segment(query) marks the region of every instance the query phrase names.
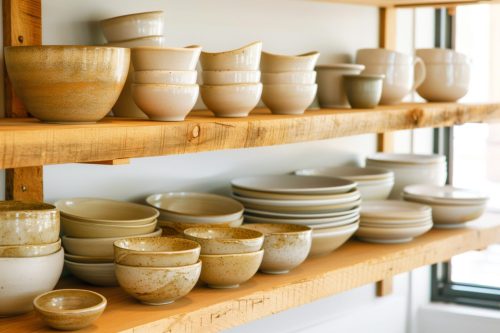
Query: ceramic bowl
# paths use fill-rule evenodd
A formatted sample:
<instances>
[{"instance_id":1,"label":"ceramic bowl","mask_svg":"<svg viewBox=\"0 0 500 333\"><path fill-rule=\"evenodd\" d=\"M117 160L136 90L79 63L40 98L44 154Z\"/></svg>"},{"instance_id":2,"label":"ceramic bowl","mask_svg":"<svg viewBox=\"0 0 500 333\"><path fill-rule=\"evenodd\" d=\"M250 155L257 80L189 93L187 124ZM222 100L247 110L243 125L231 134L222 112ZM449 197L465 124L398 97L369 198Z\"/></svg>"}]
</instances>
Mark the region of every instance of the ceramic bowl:
<instances>
[{"instance_id":1,"label":"ceramic bowl","mask_svg":"<svg viewBox=\"0 0 500 333\"><path fill-rule=\"evenodd\" d=\"M147 238L132 238L119 240L114 243L114 257L117 264L142 267L170 267L185 266L194 264L198 261L201 247L198 243L190 240L179 238L153 237Z\"/></svg>"},{"instance_id":2,"label":"ceramic bowl","mask_svg":"<svg viewBox=\"0 0 500 333\"><path fill-rule=\"evenodd\" d=\"M328 254L335 250L344 244L355 233L359 226L359 222L354 223L338 227L314 230L312 237L312 243L311 250L309 256L320 256Z\"/></svg>"},{"instance_id":3,"label":"ceramic bowl","mask_svg":"<svg viewBox=\"0 0 500 333\"><path fill-rule=\"evenodd\" d=\"M358 189L361 194L362 201L375 200L383 200L388 199L391 192L394 186L394 180L391 180L377 184L371 185L358 185Z\"/></svg>"},{"instance_id":4,"label":"ceramic bowl","mask_svg":"<svg viewBox=\"0 0 500 333\"><path fill-rule=\"evenodd\" d=\"M294 71L292 72L265 73L262 73L262 83L265 85L283 84L304 85L308 85L316 83L316 71Z\"/></svg>"},{"instance_id":5,"label":"ceramic bowl","mask_svg":"<svg viewBox=\"0 0 500 333\"><path fill-rule=\"evenodd\" d=\"M110 263L114 262L114 257L88 256L83 256L66 253L65 254L65 260L67 260L76 263L87 263L91 264L106 263Z\"/></svg>"},{"instance_id":6,"label":"ceramic bowl","mask_svg":"<svg viewBox=\"0 0 500 333\"><path fill-rule=\"evenodd\" d=\"M133 67L135 71L149 71L153 70L168 71L194 71L200 55L201 47L197 45L193 45L182 48L150 47L139 47L131 49L131 59Z\"/></svg>"},{"instance_id":7,"label":"ceramic bowl","mask_svg":"<svg viewBox=\"0 0 500 333\"><path fill-rule=\"evenodd\" d=\"M117 42L111 42L105 45L116 47L132 48L139 47L163 47L165 44L165 37L162 35L155 36L151 36L131 39L129 39Z\"/></svg>"},{"instance_id":8,"label":"ceramic bowl","mask_svg":"<svg viewBox=\"0 0 500 333\"><path fill-rule=\"evenodd\" d=\"M100 317L107 305L107 301L105 297L95 292L81 289L61 289L48 292L37 296L33 302L35 311L39 314L44 322L49 326L55 329L68 331L81 329L89 326Z\"/></svg>"},{"instance_id":9,"label":"ceramic bowl","mask_svg":"<svg viewBox=\"0 0 500 333\"><path fill-rule=\"evenodd\" d=\"M203 84L208 85L225 85L230 84L253 83L260 83L261 72L257 70L247 71L224 71L220 70L218 71L202 71L202 78Z\"/></svg>"},{"instance_id":10,"label":"ceramic bowl","mask_svg":"<svg viewBox=\"0 0 500 333\"><path fill-rule=\"evenodd\" d=\"M211 227L197 227L184 230L184 236L187 238L197 242L201 245L201 254L228 254L247 253L259 251L262 247L264 240L264 235L258 231L241 228Z\"/></svg>"},{"instance_id":11,"label":"ceramic bowl","mask_svg":"<svg viewBox=\"0 0 500 333\"><path fill-rule=\"evenodd\" d=\"M263 88L262 99L263 103L271 110L273 114L288 114L293 115L302 114L314 100L317 90L317 84L264 84Z\"/></svg>"},{"instance_id":12,"label":"ceramic bowl","mask_svg":"<svg viewBox=\"0 0 500 333\"><path fill-rule=\"evenodd\" d=\"M43 121L59 123L92 123L104 118L117 100L124 85L128 73L130 49L99 46L14 46L4 48L7 71L15 91L32 116Z\"/></svg>"},{"instance_id":13,"label":"ceramic bowl","mask_svg":"<svg viewBox=\"0 0 500 333\"><path fill-rule=\"evenodd\" d=\"M314 68L319 57L319 52L314 51L303 54L290 56L291 55L285 55L273 54L266 52L262 52L261 69L262 72L270 73L287 72L295 72L312 71Z\"/></svg>"},{"instance_id":14,"label":"ceramic bowl","mask_svg":"<svg viewBox=\"0 0 500 333\"><path fill-rule=\"evenodd\" d=\"M162 220L185 223L203 223L208 224L228 223L241 219L244 209L243 205L237 201L231 198L215 194L207 193L185 192L168 192L170 193L154 194L146 198L146 202L160 211Z\"/></svg>"},{"instance_id":15,"label":"ceramic bowl","mask_svg":"<svg viewBox=\"0 0 500 333\"><path fill-rule=\"evenodd\" d=\"M245 224L243 228L259 231L265 235L263 247L264 251L264 255L260 270L263 272L271 274L283 274L287 273L292 269L300 265L307 257L311 248L312 238L312 230L310 227L291 224L255 223L253 224Z\"/></svg>"},{"instance_id":16,"label":"ceramic bowl","mask_svg":"<svg viewBox=\"0 0 500 333\"><path fill-rule=\"evenodd\" d=\"M361 226L356 232L356 237L364 241L373 243L388 244L393 244L406 243L411 241L415 238L427 232L432 228L433 224L431 220L429 220L429 223L417 226L400 228L382 228Z\"/></svg>"},{"instance_id":17,"label":"ceramic bowl","mask_svg":"<svg viewBox=\"0 0 500 333\"><path fill-rule=\"evenodd\" d=\"M81 263L73 262L69 260L64 260L64 264L65 268L71 272L74 276L83 281L96 286L117 286L118 284L115 275L115 263Z\"/></svg>"},{"instance_id":18,"label":"ceramic bowl","mask_svg":"<svg viewBox=\"0 0 500 333\"><path fill-rule=\"evenodd\" d=\"M121 287L124 291L144 304L153 305L159 305L168 304L188 294L196 284L200 276L201 268L201 260L196 263L191 265L174 267L138 267L116 264L116 277Z\"/></svg>"},{"instance_id":19,"label":"ceramic bowl","mask_svg":"<svg viewBox=\"0 0 500 333\"><path fill-rule=\"evenodd\" d=\"M240 284L245 282L252 278L258 270L263 260L264 249L256 252L234 254L204 255L200 255L203 265L200 280L212 288L237 288Z\"/></svg>"},{"instance_id":20,"label":"ceramic bowl","mask_svg":"<svg viewBox=\"0 0 500 333\"><path fill-rule=\"evenodd\" d=\"M0 201L0 246L13 245L35 245L55 243L58 240L60 231L59 213L55 206L43 203L15 201Z\"/></svg>"},{"instance_id":21,"label":"ceramic bowl","mask_svg":"<svg viewBox=\"0 0 500 333\"><path fill-rule=\"evenodd\" d=\"M388 169L380 168L346 166L344 167L323 167L311 169L306 169L298 170L294 172L296 175L313 176L311 175L342 178L357 182L357 184L367 184L367 182L393 180L394 178L394 173Z\"/></svg>"},{"instance_id":22,"label":"ceramic bowl","mask_svg":"<svg viewBox=\"0 0 500 333\"><path fill-rule=\"evenodd\" d=\"M158 220L158 225L165 230L165 228L172 229L179 233L183 235L184 230L195 227L208 227L206 228L213 227L240 227L242 224L244 219L243 216L236 220L228 222L218 223L189 223L177 222L162 220Z\"/></svg>"},{"instance_id":23,"label":"ceramic bowl","mask_svg":"<svg viewBox=\"0 0 500 333\"><path fill-rule=\"evenodd\" d=\"M132 84L132 95L136 104L151 120L162 121L183 121L187 115L194 107L199 93L199 86L195 84L191 85L148 84Z\"/></svg>"},{"instance_id":24,"label":"ceramic bowl","mask_svg":"<svg viewBox=\"0 0 500 333\"><path fill-rule=\"evenodd\" d=\"M49 255L54 253L58 251L61 247L61 239L53 243L44 244L36 245L12 245L0 246L0 257L36 257Z\"/></svg>"},{"instance_id":25,"label":"ceramic bowl","mask_svg":"<svg viewBox=\"0 0 500 333\"><path fill-rule=\"evenodd\" d=\"M100 22L100 26L104 35L108 42L114 42L149 36L162 35L164 31L164 15L163 11L154 11L152 12L137 13L105 19Z\"/></svg>"},{"instance_id":26,"label":"ceramic bowl","mask_svg":"<svg viewBox=\"0 0 500 333\"><path fill-rule=\"evenodd\" d=\"M200 57L200 63L203 71L254 71L259 69L262 46L262 42L254 42L240 48L228 51L212 53L203 51Z\"/></svg>"},{"instance_id":27,"label":"ceramic bowl","mask_svg":"<svg viewBox=\"0 0 500 333\"><path fill-rule=\"evenodd\" d=\"M375 108L379 103L382 95L382 91L384 75L344 75L343 78L344 87L349 104L353 108Z\"/></svg>"},{"instance_id":28,"label":"ceramic bowl","mask_svg":"<svg viewBox=\"0 0 500 333\"><path fill-rule=\"evenodd\" d=\"M322 65L316 67L317 74L318 94L318 101L321 107L326 108L345 108L349 107L343 84L343 75L359 75L365 67L364 65L352 64L335 64L331 65Z\"/></svg>"},{"instance_id":29,"label":"ceramic bowl","mask_svg":"<svg viewBox=\"0 0 500 333\"><path fill-rule=\"evenodd\" d=\"M133 74L134 83L139 84L152 84L175 85L192 85L196 84L197 78L197 71L135 71Z\"/></svg>"},{"instance_id":30,"label":"ceramic bowl","mask_svg":"<svg viewBox=\"0 0 500 333\"><path fill-rule=\"evenodd\" d=\"M62 217L61 220L61 227L63 234L70 237L83 238L101 238L120 237L135 236L152 232L156 229L157 219L144 225L135 225L129 226L125 224L123 225L116 225L82 222Z\"/></svg>"},{"instance_id":31,"label":"ceramic bowl","mask_svg":"<svg viewBox=\"0 0 500 333\"><path fill-rule=\"evenodd\" d=\"M218 117L246 117L257 105L261 97L262 91L262 83L250 83L248 84L216 85L202 85L200 91L202 99L207 108L211 111Z\"/></svg>"},{"instance_id":32,"label":"ceramic bowl","mask_svg":"<svg viewBox=\"0 0 500 333\"><path fill-rule=\"evenodd\" d=\"M67 252L72 254L77 255L92 257L114 257L114 252L113 243L118 240L123 239L123 237L99 238L77 238L65 236L62 236L62 242L64 247ZM161 236L162 230L159 228L154 231L155 232L134 236L135 237L156 237Z\"/></svg>"},{"instance_id":33,"label":"ceramic bowl","mask_svg":"<svg viewBox=\"0 0 500 333\"><path fill-rule=\"evenodd\" d=\"M33 299L38 295L53 289L57 283L62 272L63 266L64 251L61 249L57 252L46 256L18 258L0 258L0 294L0 317L16 315L32 310Z\"/></svg>"}]
</instances>

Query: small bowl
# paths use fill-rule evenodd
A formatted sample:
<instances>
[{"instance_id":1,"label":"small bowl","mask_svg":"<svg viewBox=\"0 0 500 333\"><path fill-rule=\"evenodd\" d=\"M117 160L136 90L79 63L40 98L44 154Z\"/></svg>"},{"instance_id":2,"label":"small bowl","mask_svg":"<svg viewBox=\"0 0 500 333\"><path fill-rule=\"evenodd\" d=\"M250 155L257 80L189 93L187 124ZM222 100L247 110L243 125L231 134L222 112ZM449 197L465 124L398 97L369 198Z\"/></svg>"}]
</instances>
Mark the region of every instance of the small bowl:
<instances>
[{"instance_id":1,"label":"small bowl","mask_svg":"<svg viewBox=\"0 0 500 333\"><path fill-rule=\"evenodd\" d=\"M62 217L61 220L61 227L63 234L70 237L83 238L89 237L90 238L102 238L135 236L152 232L156 229L157 219L144 225L137 225L129 226L125 224L123 225L115 225L92 223L82 222Z\"/></svg>"},{"instance_id":2,"label":"small bowl","mask_svg":"<svg viewBox=\"0 0 500 333\"><path fill-rule=\"evenodd\" d=\"M52 254L58 251L61 247L61 241L59 238L57 242L47 244L33 245L14 245L0 246L0 257L36 257L48 255Z\"/></svg>"},{"instance_id":3,"label":"small bowl","mask_svg":"<svg viewBox=\"0 0 500 333\"><path fill-rule=\"evenodd\" d=\"M201 273L200 280L206 283L209 287L221 289L228 288L237 288L240 284L245 282L252 278L258 270L263 258L264 250L261 250L256 252L232 254L204 255L200 255L200 258L203 264Z\"/></svg>"},{"instance_id":4,"label":"small bowl","mask_svg":"<svg viewBox=\"0 0 500 333\"><path fill-rule=\"evenodd\" d=\"M132 95L136 104L151 120L160 121L183 121L187 115L194 107L199 94L199 86L195 84L191 85L148 84L132 84Z\"/></svg>"},{"instance_id":5,"label":"small bowl","mask_svg":"<svg viewBox=\"0 0 500 333\"><path fill-rule=\"evenodd\" d=\"M188 294L196 284L199 278L202 264L199 260L197 263L191 265L174 267L138 267L116 264L116 276L119 283L124 291L144 304L153 305L162 305L171 303L180 298Z\"/></svg>"},{"instance_id":6,"label":"small bowl","mask_svg":"<svg viewBox=\"0 0 500 333\"><path fill-rule=\"evenodd\" d=\"M55 329L67 331L81 329L89 326L100 317L107 305L107 301L105 297L95 292L81 289L62 289L47 292L36 297L33 302L34 309L41 317L46 324Z\"/></svg>"},{"instance_id":7,"label":"small bowl","mask_svg":"<svg viewBox=\"0 0 500 333\"><path fill-rule=\"evenodd\" d=\"M131 49L131 59L133 67L135 71L149 71L153 70L168 71L194 71L200 55L201 50L201 46L195 45L179 48L139 47Z\"/></svg>"},{"instance_id":8,"label":"small bowl","mask_svg":"<svg viewBox=\"0 0 500 333\"><path fill-rule=\"evenodd\" d=\"M262 99L263 103L271 110L273 114L287 114L292 115L303 114L305 111L311 104L314 100L317 90L317 84L264 84L263 88Z\"/></svg>"},{"instance_id":9,"label":"small bowl","mask_svg":"<svg viewBox=\"0 0 500 333\"><path fill-rule=\"evenodd\" d=\"M311 71L313 70L320 55L320 53L316 51L310 52L298 55L283 55L273 54L266 52L262 52L261 71L266 73L289 72L296 72Z\"/></svg>"},{"instance_id":10,"label":"small bowl","mask_svg":"<svg viewBox=\"0 0 500 333\"><path fill-rule=\"evenodd\" d=\"M132 48L139 47L163 47L165 44L165 37L162 35L155 36L151 36L139 38L129 39L117 42L111 42L105 45L116 47Z\"/></svg>"},{"instance_id":11,"label":"small bowl","mask_svg":"<svg viewBox=\"0 0 500 333\"><path fill-rule=\"evenodd\" d=\"M310 252L312 240L312 231L311 227L291 224L257 223L243 225L243 228L259 231L265 235L264 243L263 247L264 251L264 255L262 263L260 267L260 271L271 274L285 274L305 261Z\"/></svg>"},{"instance_id":12,"label":"small bowl","mask_svg":"<svg viewBox=\"0 0 500 333\"><path fill-rule=\"evenodd\" d=\"M363 109L370 108L375 108L379 103L381 99L384 75L344 75L343 78L344 87L348 101L352 108L359 108Z\"/></svg>"},{"instance_id":13,"label":"small bowl","mask_svg":"<svg viewBox=\"0 0 500 333\"><path fill-rule=\"evenodd\" d=\"M202 71L202 78L203 84L208 85L224 85L231 84L252 83L256 83L260 82L261 72L257 70L247 71L224 71L221 70L217 71Z\"/></svg>"},{"instance_id":14,"label":"small bowl","mask_svg":"<svg viewBox=\"0 0 500 333\"><path fill-rule=\"evenodd\" d=\"M83 281L96 286L117 286L118 284L115 274L115 263L81 263L73 262L69 260L65 259L64 264L65 268L71 272L74 276Z\"/></svg>"},{"instance_id":15,"label":"small bowl","mask_svg":"<svg viewBox=\"0 0 500 333\"><path fill-rule=\"evenodd\" d=\"M59 217L59 213L55 206L49 204L34 202L12 201L0 201L0 246L21 245L33 245L50 244L56 242L59 238L60 228Z\"/></svg>"},{"instance_id":16,"label":"small bowl","mask_svg":"<svg viewBox=\"0 0 500 333\"><path fill-rule=\"evenodd\" d=\"M296 84L305 85L314 84L316 81L316 71L295 71L293 72L266 73L262 73L262 82L264 85L285 84Z\"/></svg>"},{"instance_id":17,"label":"small bowl","mask_svg":"<svg viewBox=\"0 0 500 333\"><path fill-rule=\"evenodd\" d=\"M196 84L197 76L197 71L159 71L155 70L153 71L137 71L133 72L133 79L134 83L139 84L151 84L174 85L192 85Z\"/></svg>"},{"instance_id":18,"label":"small bowl","mask_svg":"<svg viewBox=\"0 0 500 333\"><path fill-rule=\"evenodd\" d=\"M213 53L202 51L200 58L200 63L203 71L253 71L258 70L261 56L262 42L254 42L240 48L228 51Z\"/></svg>"},{"instance_id":19,"label":"small bowl","mask_svg":"<svg viewBox=\"0 0 500 333\"><path fill-rule=\"evenodd\" d=\"M151 237L147 238L132 238L119 240L114 243L114 257L117 264L140 267L174 267L191 265L196 263L199 258L201 247L197 242L181 238Z\"/></svg>"},{"instance_id":20,"label":"small bowl","mask_svg":"<svg viewBox=\"0 0 500 333\"><path fill-rule=\"evenodd\" d=\"M327 255L341 246L358 230L359 226L359 221L351 224L339 227L328 228L322 229L317 229L313 230L311 251L310 252L309 257L316 256L320 256Z\"/></svg>"},{"instance_id":21,"label":"small bowl","mask_svg":"<svg viewBox=\"0 0 500 333\"><path fill-rule=\"evenodd\" d=\"M184 236L187 238L197 242L201 245L201 254L228 254L247 253L259 251L262 247L264 240L264 235L258 231L240 228L214 227L197 227L184 230Z\"/></svg>"},{"instance_id":22,"label":"small bowl","mask_svg":"<svg viewBox=\"0 0 500 333\"><path fill-rule=\"evenodd\" d=\"M158 35L162 35L164 31L164 15L163 11L151 11L153 12L136 13L105 19L100 22L100 26L105 37L108 42L115 42L135 38Z\"/></svg>"},{"instance_id":23,"label":"small bowl","mask_svg":"<svg viewBox=\"0 0 500 333\"><path fill-rule=\"evenodd\" d=\"M207 108L214 113L216 117L247 117L250 112L255 108L259 101L262 93L262 83L251 83L249 84L215 85L202 85L200 91L202 99Z\"/></svg>"}]
</instances>

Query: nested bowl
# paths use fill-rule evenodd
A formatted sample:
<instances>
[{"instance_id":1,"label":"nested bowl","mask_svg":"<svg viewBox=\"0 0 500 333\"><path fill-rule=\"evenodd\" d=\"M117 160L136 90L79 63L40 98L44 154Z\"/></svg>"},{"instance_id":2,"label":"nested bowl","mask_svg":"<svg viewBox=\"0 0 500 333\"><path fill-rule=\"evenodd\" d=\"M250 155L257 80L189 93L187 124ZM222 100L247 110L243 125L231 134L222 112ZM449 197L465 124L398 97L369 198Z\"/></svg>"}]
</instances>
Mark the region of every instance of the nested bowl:
<instances>
[{"instance_id":1,"label":"nested bowl","mask_svg":"<svg viewBox=\"0 0 500 333\"><path fill-rule=\"evenodd\" d=\"M163 35L164 31L164 15L163 11L153 11L151 12L135 13L106 19L101 21L100 24L101 29L108 42L117 42L132 39L141 38L149 36L154 36Z\"/></svg>"},{"instance_id":2,"label":"nested bowl","mask_svg":"<svg viewBox=\"0 0 500 333\"><path fill-rule=\"evenodd\" d=\"M187 238L197 242L201 245L201 254L227 254L246 253L259 251L262 247L264 240L264 235L259 231L240 228L212 227L197 227L184 230L184 236Z\"/></svg>"},{"instance_id":3,"label":"nested bowl","mask_svg":"<svg viewBox=\"0 0 500 333\"><path fill-rule=\"evenodd\" d=\"M205 51L201 52L200 61L203 71L253 71L258 70L261 58L262 42L254 42L252 43L237 49L220 52L207 52Z\"/></svg>"},{"instance_id":4,"label":"nested bowl","mask_svg":"<svg viewBox=\"0 0 500 333\"><path fill-rule=\"evenodd\" d=\"M137 225L117 224L95 223L82 222L62 217L61 222L62 231L66 236L80 238L102 238L119 237L136 236L142 234L150 233L154 231L157 224L157 219L142 225Z\"/></svg>"},{"instance_id":5,"label":"nested bowl","mask_svg":"<svg viewBox=\"0 0 500 333\"><path fill-rule=\"evenodd\" d=\"M52 254L58 251L61 247L61 240L59 239L55 242L46 244L26 245L12 245L0 246L0 257L37 257Z\"/></svg>"}]
</instances>

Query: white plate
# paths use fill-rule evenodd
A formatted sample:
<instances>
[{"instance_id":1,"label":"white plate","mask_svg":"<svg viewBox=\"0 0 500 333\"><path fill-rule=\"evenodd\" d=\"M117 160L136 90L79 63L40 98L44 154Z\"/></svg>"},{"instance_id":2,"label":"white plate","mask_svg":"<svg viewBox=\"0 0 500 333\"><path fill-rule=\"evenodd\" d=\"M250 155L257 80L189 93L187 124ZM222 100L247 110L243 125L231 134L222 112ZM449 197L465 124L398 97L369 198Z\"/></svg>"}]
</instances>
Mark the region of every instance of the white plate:
<instances>
[{"instance_id":1,"label":"white plate","mask_svg":"<svg viewBox=\"0 0 500 333\"><path fill-rule=\"evenodd\" d=\"M328 177L310 176L306 177L293 175L271 175L269 176L258 176L239 178L235 179L231 182L232 186L244 189L257 191L277 193L310 194L324 194L345 193L355 188L356 183L345 179Z\"/></svg>"},{"instance_id":2,"label":"white plate","mask_svg":"<svg viewBox=\"0 0 500 333\"><path fill-rule=\"evenodd\" d=\"M365 239L388 241L395 241L412 238L419 236L429 231L433 227L432 223L416 227L400 228L382 228L368 227L360 226L355 235L360 238Z\"/></svg>"},{"instance_id":3,"label":"white plate","mask_svg":"<svg viewBox=\"0 0 500 333\"><path fill-rule=\"evenodd\" d=\"M323 167L325 168L304 169L295 171L295 175L310 176L319 176L336 177L348 179L356 182L375 181L384 181L394 179L394 173L390 170L381 168L359 167Z\"/></svg>"},{"instance_id":4,"label":"white plate","mask_svg":"<svg viewBox=\"0 0 500 333\"><path fill-rule=\"evenodd\" d=\"M345 224L354 218L359 219L359 215L357 211L353 213L348 215L330 218L312 219L297 219L279 218L261 217L263 216L245 215L244 217L246 223L269 223L288 224L292 224L307 225L313 228L316 226L318 227L323 226L335 226Z\"/></svg>"},{"instance_id":5,"label":"white plate","mask_svg":"<svg viewBox=\"0 0 500 333\"><path fill-rule=\"evenodd\" d=\"M277 200L265 199L249 198L233 194L233 198L243 203L244 205L249 203L252 204L265 205L281 207L288 207L293 206L297 207L302 206L329 205L333 205L346 203L358 200L361 196L358 190L354 190L354 191L340 195L336 198L319 200L320 199L310 200Z\"/></svg>"},{"instance_id":6,"label":"white plate","mask_svg":"<svg viewBox=\"0 0 500 333\"><path fill-rule=\"evenodd\" d=\"M430 154L405 154L383 153L378 153L367 158L367 161L372 161L380 163L389 164L412 164L414 165L443 163L446 162L446 158L444 155Z\"/></svg>"},{"instance_id":7,"label":"white plate","mask_svg":"<svg viewBox=\"0 0 500 333\"><path fill-rule=\"evenodd\" d=\"M323 213L296 213L274 212L245 208L245 213L249 213L255 216L264 217L272 217L293 219L312 219L327 218L344 216L349 215L355 213L359 213L361 207L355 207L346 210L338 211L334 211Z\"/></svg>"},{"instance_id":8,"label":"white plate","mask_svg":"<svg viewBox=\"0 0 500 333\"><path fill-rule=\"evenodd\" d=\"M281 206L265 205L250 203L245 203L245 208L255 209L263 211L284 213L291 214L313 214L335 212L340 212L344 211L349 210L358 206L361 204L361 200L357 200L339 204L331 205L314 205L296 206L298 205L290 206Z\"/></svg>"},{"instance_id":9,"label":"white plate","mask_svg":"<svg viewBox=\"0 0 500 333\"><path fill-rule=\"evenodd\" d=\"M360 221L364 224L370 224L391 225L403 225L407 224L424 223L433 220L429 217L428 217L417 219L404 219L382 218L376 218L362 217Z\"/></svg>"},{"instance_id":10,"label":"white plate","mask_svg":"<svg viewBox=\"0 0 500 333\"><path fill-rule=\"evenodd\" d=\"M430 217L432 212L431 207L425 205L394 200L382 200L378 201L368 201L363 203L361 207L361 216L364 217L378 218L409 219L416 219Z\"/></svg>"},{"instance_id":11,"label":"white plate","mask_svg":"<svg viewBox=\"0 0 500 333\"><path fill-rule=\"evenodd\" d=\"M481 204L488 200L488 197L478 192L472 190L456 187L449 185L442 186L430 185L409 185L404 188L404 195L420 198L423 200L433 201L437 203L448 204Z\"/></svg>"}]
</instances>

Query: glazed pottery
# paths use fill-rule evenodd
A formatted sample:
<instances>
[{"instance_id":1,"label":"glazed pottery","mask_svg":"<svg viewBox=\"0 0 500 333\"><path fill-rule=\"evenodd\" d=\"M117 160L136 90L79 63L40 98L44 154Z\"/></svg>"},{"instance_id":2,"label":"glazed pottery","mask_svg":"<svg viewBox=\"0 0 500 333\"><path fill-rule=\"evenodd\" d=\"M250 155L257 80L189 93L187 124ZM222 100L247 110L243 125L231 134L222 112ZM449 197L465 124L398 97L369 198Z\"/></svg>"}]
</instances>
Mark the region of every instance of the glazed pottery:
<instances>
[{"instance_id":1,"label":"glazed pottery","mask_svg":"<svg viewBox=\"0 0 500 333\"><path fill-rule=\"evenodd\" d=\"M197 242L201 245L201 254L231 254L255 252L261 250L264 240L264 236L261 232L242 228L207 227L197 227L184 230L184 236L187 238Z\"/></svg>"},{"instance_id":2,"label":"glazed pottery","mask_svg":"<svg viewBox=\"0 0 500 333\"><path fill-rule=\"evenodd\" d=\"M348 108L349 106L345 92L343 82L343 75L359 75L365 67L364 65L352 64L335 64L331 65L322 65L316 66L318 90L318 101L321 107L326 108Z\"/></svg>"},{"instance_id":3,"label":"glazed pottery","mask_svg":"<svg viewBox=\"0 0 500 333\"><path fill-rule=\"evenodd\" d=\"M196 84L197 76L197 71L164 71L155 70L151 71L135 71L133 74L133 79L135 84L151 84L174 85L192 85Z\"/></svg>"},{"instance_id":4,"label":"glazed pottery","mask_svg":"<svg viewBox=\"0 0 500 333\"><path fill-rule=\"evenodd\" d=\"M301 85L310 85L316 82L316 71L295 71L293 72L289 72L267 73L262 73L262 83L265 85L278 85L282 84Z\"/></svg>"},{"instance_id":5,"label":"glazed pottery","mask_svg":"<svg viewBox=\"0 0 500 333\"><path fill-rule=\"evenodd\" d=\"M0 246L0 257L36 257L49 255L54 253L58 251L61 247L61 241L59 238L56 242L52 243L45 244L27 245L10 245Z\"/></svg>"},{"instance_id":6,"label":"glazed pottery","mask_svg":"<svg viewBox=\"0 0 500 333\"><path fill-rule=\"evenodd\" d=\"M193 45L182 48L164 47L136 47L131 50L131 59L133 67L135 71L149 71L153 70L168 71L195 71L201 51L201 46Z\"/></svg>"},{"instance_id":7,"label":"glazed pottery","mask_svg":"<svg viewBox=\"0 0 500 333\"><path fill-rule=\"evenodd\" d=\"M87 237L92 238L107 238L121 236L121 237L134 236L152 232L156 229L157 219L142 225L134 225L130 226L125 223L121 225L117 224L112 224L90 223L77 221L67 218L61 217L61 228L64 235L71 237L83 238Z\"/></svg>"},{"instance_id":8,"label":"glazed pottery","mask_svg":"<svg viewBox=\"0 0 500 333\"><path fill-rule=\"evenodd\" d=\"M164 15L163 11L151 11L153 12L136 13L105 19L100 22L100 26L104 35L108 42L114 42L150 36L162 35L164 31Z\"/></svg>"},{"instance_id":9,"label":"glazed pottery","mask_svg":"<svg viewBox=\"0 0 500 333\"><path fill-rule=\"evenodd\" d=\"M292 115L303 114L306 109L310 106L316 96L317 88L317 84L263 84L262 102L270 109L273 114L288 114Z\"/></svg>"},{"instance_id":10,"label":"glazed pottery","mask_svg":"<svg viewBox=\"0 0 500 333\"><path fill-rule=\"evenodd\" d=\"M202 80L204 85L224 85L231 84L254 83L260 83L261 71L220 71L202 71Z\"/></svg>"},{"instance_id":11,"label":"glazed pottery","mask_svg":"<svg viewBox=\"0 0 500 333\"><path fill-rule=\"evenodd\" d=\"M96 286L117 286L118 284L115 275L115 263L81 263L73 262L69 260L64 260L64 264L65 268L71 272L74 276L83 281Z\"/></svg>"},{"instance_id":12,"label":"glazed pottery","mask_svg":"<svg viewBox=\"0 0 500 333\"><path fill-rule=\"evenodd\" d=\"M311 257L316 256L320 256L327 255L341 246L355 233L359 226L359 222L355 222L350 224L337 227L313 230L312 239L312 244L309 256Z\"/></svg>"},{"instance_id":13,"label":"glazed pottery","mask_svg":"<svg viewBox=\"0 0 500 333\"><path fill-rule=\"evenodd\" d=\"M84 256L65 253L65 260L67 260L76 263L92 264L107 263L111 263L115 260L113 256L109 257L97 256Z\"/></svg>"},{"instance_id":14,"label":"glazed pottery","mask_svg":"<svg viewBox=\"0 0 500 333\"><path fill-rule=\"evenodd\" d=\"M353 108L375 108L380 101L382 94L382 87L384 75L344 75L344 87L349 104Z\"/></svg>"},{"instance_id":15,"label":"glazed pottery","mask_svg":"<svg viewBox=\"0 0 500 333\"><path fill-rule=\"evenodd\" d=\"M117 42L111 42L105 45L115 47L131 48L140 47L161 47L165 45L165 39L163 35L159 35L155 36L151 36L131 39L129 39Z\"/></svg>"},{"instance_id":16,"label":"glazed pottery","mask_svg":"<svg viewBox=\"0 0 500 333\"><path fill-rule=\"evenodd\" d=\"M319 52L314 51L298 55L285 55L273 54L266 52L262 52L261 69L262 72L270 73L285 72L293 72L310 71L314 70L314 68L319 57Z\"/></svg>"},{"instance_id":17,"label":"glazed pottery","mask_svg":"<svg viewBox=\"0 0 500 333\"><path fill-rule=\"evenodd\" d=\"M203 51L200 57L200 63L203 71L255 71L259 69L262 46L262 42L254 42L252 43L237 49L221 52L215 52L215 53Z\"/></svg>"},{"instance_id":18,"label":"glazed pottery","mask_svg":"<svg viewBox=\"0 0 500 333\"><path fill-rule=\"evenodd\" d=\"M158 226L164 229L167 228L174 230L182 235L184 230L195 227L207 227L205 228L212 227L238 227L242 225L243 221L243 216L242 216L236 220L228 222L216 223L200 223L196 222L192 223L177 222L165 220L158 220Z\"/></svg>"},{"instance_id":19,"label":"glazed pottery","mask_svg":"<svg viewBox=\"0 0 500 333\"><path fill-rule=\"evenodd\" d=\"M245 117L257 106L262 94L262 83L247 83L245 84L211 85L203 85L200 87L200 91L202 99L207 108L214 113L216 117L228 117L232 118L237 117Z\"/></svg>"}]
</instances>

